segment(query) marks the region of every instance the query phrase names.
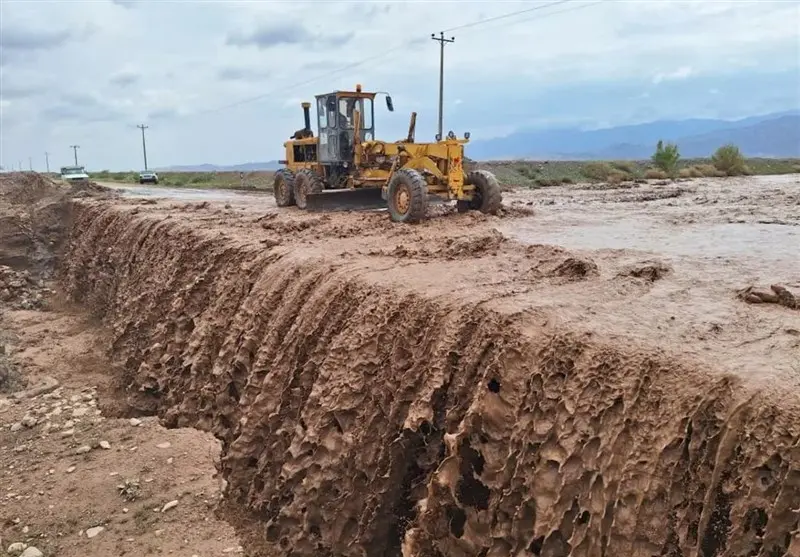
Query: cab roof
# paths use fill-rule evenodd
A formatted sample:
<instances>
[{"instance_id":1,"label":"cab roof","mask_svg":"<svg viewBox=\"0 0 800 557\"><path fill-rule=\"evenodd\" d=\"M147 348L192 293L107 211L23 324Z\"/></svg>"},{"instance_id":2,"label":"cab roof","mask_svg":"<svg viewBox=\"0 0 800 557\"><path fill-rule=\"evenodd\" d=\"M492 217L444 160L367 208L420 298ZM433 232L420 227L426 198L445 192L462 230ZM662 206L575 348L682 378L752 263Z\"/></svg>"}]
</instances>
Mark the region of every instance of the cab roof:
<instances>
[{"instance_id":1,"label":"cab roof","mask_svg":"<svg viewBox=\"0 0 800 557\"><path fill-rule=\"evenodd\" d=\"M374 99L377 93L372 92L362 91L361 85L357 83L355 90L338 90L328 93L317 95L316 94L316 98L326 97L331 95L335 95L338 97L350 97L367 98Z\"/></svg>"}]
</instances>

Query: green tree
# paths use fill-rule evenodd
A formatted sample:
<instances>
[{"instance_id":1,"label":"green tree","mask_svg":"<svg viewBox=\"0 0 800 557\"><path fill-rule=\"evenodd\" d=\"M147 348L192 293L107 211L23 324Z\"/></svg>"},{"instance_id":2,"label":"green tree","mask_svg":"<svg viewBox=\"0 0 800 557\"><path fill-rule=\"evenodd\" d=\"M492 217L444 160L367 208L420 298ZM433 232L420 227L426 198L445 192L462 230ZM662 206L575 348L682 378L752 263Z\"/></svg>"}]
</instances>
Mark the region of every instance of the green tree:
<instances>
[{"instance_id":1,"label":"green tree","mask_svg":"<svg viewBox=\"0 0 800 557\"><path fill-rule=\"evenodd\" d=\"M656 152L652 156L652 161L657 168L667 173L669 176L674 177L677 173L677 167L680 156L678 146L673 143L668 143L665 145L663 141L659 140L657 144Z\"/></svg>"}]
</instances>

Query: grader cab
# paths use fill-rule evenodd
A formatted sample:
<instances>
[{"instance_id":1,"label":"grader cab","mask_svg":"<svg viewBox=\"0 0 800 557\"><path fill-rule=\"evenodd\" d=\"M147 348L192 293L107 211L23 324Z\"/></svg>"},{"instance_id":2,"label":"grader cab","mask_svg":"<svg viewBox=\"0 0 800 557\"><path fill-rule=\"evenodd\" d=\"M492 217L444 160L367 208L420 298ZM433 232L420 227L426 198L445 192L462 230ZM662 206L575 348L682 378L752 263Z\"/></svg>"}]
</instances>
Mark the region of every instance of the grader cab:
<instances>
[{"instance_id":1,"label":"grader cab","mask_svg":"<svg viewBox=\"0 0 800 557\"><path fill-rule=\"evenodd\" d=\"M394 142L375 140L374 101L378 93L364 92L358 84L355 91L338 91L316 96L317 135L311 130L310 103L302 103L305 127L296 131L284 145L286 154L283 167L275 174L274 193L279 208L293 205L310 211L387 208L393 221L413 223L424 218L429 198L456 202L459 211L476 210L494 215L503 203L500 188L495 176L484 170L464 172L464 145L468 142L469 134L460 140L452 132L433 143L415 143L416 113L412 113L407 138ZM390 95L385 94L388 111L394 111Z\"/></svg>"}]
</instances>

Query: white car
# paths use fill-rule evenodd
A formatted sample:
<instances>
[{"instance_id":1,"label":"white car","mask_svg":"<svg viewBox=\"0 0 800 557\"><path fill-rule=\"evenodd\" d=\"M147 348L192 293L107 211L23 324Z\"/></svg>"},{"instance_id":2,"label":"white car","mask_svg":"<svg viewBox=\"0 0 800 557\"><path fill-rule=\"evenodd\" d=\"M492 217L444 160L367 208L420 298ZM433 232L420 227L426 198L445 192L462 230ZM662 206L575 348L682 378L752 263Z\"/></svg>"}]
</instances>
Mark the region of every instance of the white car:
<instances>
[{"instance_id":1,"label":"white car","mask_svg":"<svg viewBox=\"0 0 800 557\"><path fill-rule=\"evenodd\" d=\"M89 176L86 172L84 166L67 166L61 168L61 179L67 182L81 182L89 180Z\"/></svg>"},{"instance_id":2,"label":"white car","mask_svg":"<svg viewBox=\"0 0 800 557\"><path fill-rule=\"evenodd\" d=\"M158 184L158 177L157 173L153 171L146 170L139 173L139 184L149 183Z\"/></svg>"}]
</instances>

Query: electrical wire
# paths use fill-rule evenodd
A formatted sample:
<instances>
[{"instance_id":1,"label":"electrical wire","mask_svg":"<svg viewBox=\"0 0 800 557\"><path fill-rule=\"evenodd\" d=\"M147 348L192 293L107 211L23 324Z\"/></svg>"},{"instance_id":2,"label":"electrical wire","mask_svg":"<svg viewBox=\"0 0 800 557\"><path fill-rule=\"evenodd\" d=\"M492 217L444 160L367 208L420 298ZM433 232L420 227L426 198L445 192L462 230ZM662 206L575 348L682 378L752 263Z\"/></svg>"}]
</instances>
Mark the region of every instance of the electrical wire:
<instances>
[{"instance_id":1,"label":"electrical wire","mask_svg":"<svg viewBox=\"0 0 800 557\"><path fill-rule=\"evenodd\" d=\"M341 73L373 61L385 58L389 54L405 48L424 39L420 37L408 40L377 55L360 60L308 79L290 84L255 96L246 98L217 107L193 112L183 116L199 116L218 112L267 98L276 94L292 90ZM576 0L558 0L553 2L482 19L443 30L445 33L468 28L512 17L523 14L561 5ZM529 21L543 18L552 15L589 7L600 3L604 0L599 0L589 4L580 5L564 10L542 14L537 14L538 17L524 18L518 21ZM513 22L506 25L513 25L519 22Z\"/></svg>"},{"instance_id":2,"label":"electrical wire","mask_svg":"<svg viewBox=\"0 0 800 557\"><path fill-rule=\"evenodd\" d=\"M499 20L504 19L525 13L531 12L566 3L574 0L558 0L549 3L521 10L483 19L473 22L442 30L443 33L447 33Z\"/></svg>"}]
</instances>

